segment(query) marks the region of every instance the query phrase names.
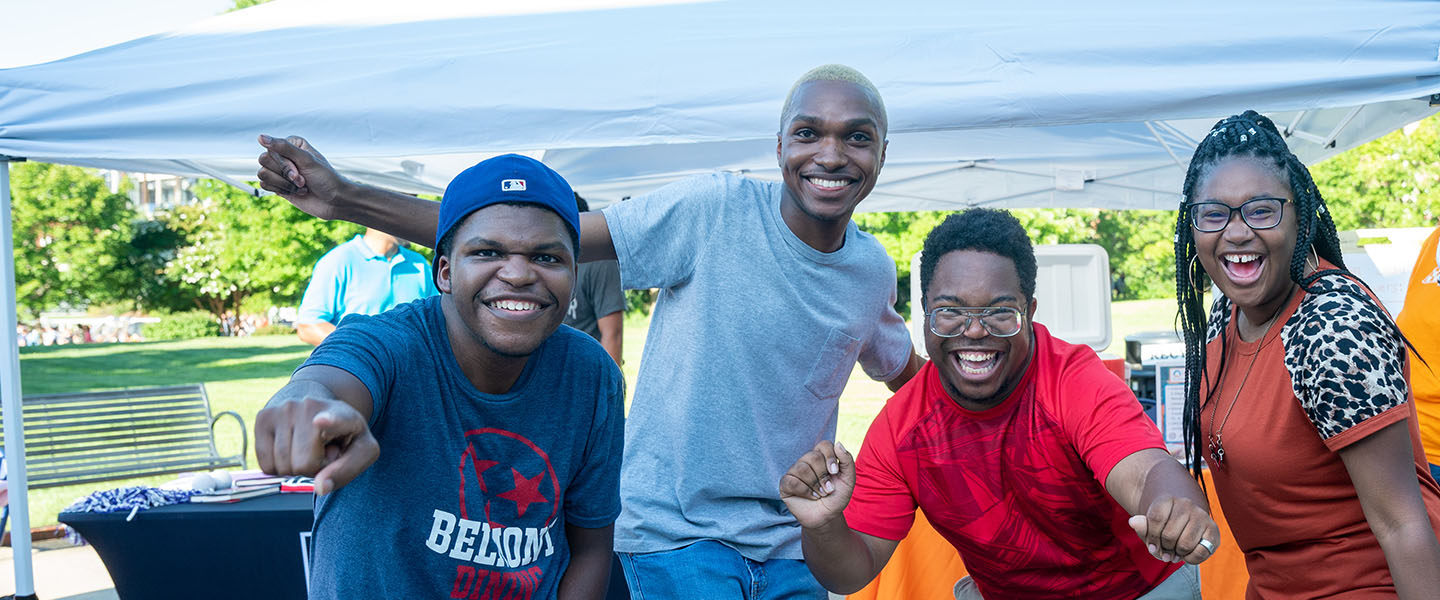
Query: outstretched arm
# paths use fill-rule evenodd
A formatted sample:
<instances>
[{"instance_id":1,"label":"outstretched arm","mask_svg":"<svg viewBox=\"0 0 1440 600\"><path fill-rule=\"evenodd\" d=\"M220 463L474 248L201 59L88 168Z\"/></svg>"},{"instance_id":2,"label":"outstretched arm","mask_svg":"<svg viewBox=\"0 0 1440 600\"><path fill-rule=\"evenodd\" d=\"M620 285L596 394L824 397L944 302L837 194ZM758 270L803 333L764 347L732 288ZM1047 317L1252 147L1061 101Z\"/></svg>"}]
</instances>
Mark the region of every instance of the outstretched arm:
<instances>
[{"instance_id":1,"label":"outstretched arm","mask_svg":"<svg viewBox=\"0 0 1440 600\"><path fill-rule=\"evenodd\" d=\"M301 136L282 138L260 135L259 142L267 150L259 156L260 170L256 173L262 188L280 195L307 214L328 220L339 219L364 225L433 248L439 220L439 204L412 196L350 181L337 173L324 157ZM584 262L616 258L605 218L598 211L581 214L581 239L580 260Z\"/></svg>"},{"instance_id":2,"label":"outstretched arm","mask_svg":"<svg viewBox=\"0 0 1440 600\"><path fill-rule=\"evenodd\" d=\"M259 156L260 170L256 173L262 188L280 195L308 214L327 220L338 219L358 223L428 246L433 246L439 211L438 203L372 186L352 182L338 174L323 156L302 137L277 138L261 134L258 141L267 151Z\"/></svg>"},{"instance_id":3,"label":"outstretched arm","mask_svg":"<svg viewBox=\"0 0 1440 600\"><path fill-rule=\"evenodd\" d=\"M316 494L329 493L349 483L379 457L379 447L368 427L368 420L374 406L368 388L350 373L334 367L313 365L300 369L282 389L276 393L256 417L254 434L257 458L263 472L275 475L302 475L315 478Z\"/></svg>"},{"instance_id":4,"label":"outstretched arm","mask_svg":"<svg viewBox=\"0 0 1440 600\"><path fill-rule=\"evenodd\" d=\"M781 498L802 527L802 548L806 565L822 586L833 592L847 594L857 591L869 583L882 569L898 546L898 541L884 539L854 531L847 524L843 512L851 497L855 486L855 465L853 456L840 445L822 439L813 450L800 458L782 478L779 487Z\"/></svg>"},{"instance_id":5,"label":"outstretched arm","mask_svg":"<svg viewBox=\"0 0 1440 600\"><path fill-rule=\"evenodd\" d=\"M1105 481L1106 490L1132 517L1129 524L1146 543L1152 555L1163 561L1197 564L1209 558L1221 543L1219 527L1210 516L1207 498L1197 484L1168 452L1155 448L1133 452L1114 466ZM1208 549L1201 540L1211 545Z\"/></svg>"},{"instance_id":6,"label":"outstretched arm","mask_svg":"<svg viewBox=\"0 0 1440 600\"><path fill-rule=\"evenodd\" d=\"M326 321L311 323L296 323L297 336L303 341L313 346L317 346L336 329L334 325Z\"/></svg>"},{"instance_id":7,"label":"outstretched arm","mask_svg":"<svg viewBox=\"0 0 1440 600\"><path fill-rule=\"evenodd\" d=\"M1440 589L1440 544L1437 540L1435 525L1430 522L1419 488L1407 421L1400 421L1392 424L1338 451L1354 485L1364 514L1383 551L1399 597L1404 599L1433 597Z\"/></svg>"}]
</instances>

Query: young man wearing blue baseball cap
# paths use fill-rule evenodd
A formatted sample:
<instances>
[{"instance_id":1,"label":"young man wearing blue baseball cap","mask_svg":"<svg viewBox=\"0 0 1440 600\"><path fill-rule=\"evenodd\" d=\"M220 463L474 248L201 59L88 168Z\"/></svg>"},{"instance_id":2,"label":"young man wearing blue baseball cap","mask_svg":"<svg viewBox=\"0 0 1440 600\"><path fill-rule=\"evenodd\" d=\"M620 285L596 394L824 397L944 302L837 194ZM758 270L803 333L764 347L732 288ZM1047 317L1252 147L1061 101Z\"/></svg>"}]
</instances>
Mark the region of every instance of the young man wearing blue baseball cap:
<instances>
[{"instance_id":1,"label":"young man wearing blue baseball cap","mask_svg":"<svg viewBox=\"0 0 1440 600\"><path fill-rule=\"evenodd\" d=\"M622 513L617 522L616 549L631 591L662 598L827 598L803 563L799 528L778 496L777 483L793 461L823 439L834 439L840 395L857 361L868 375L898 390L920 367L904 323L895 310L896 267L881 245L849 219L874 186L884 160L888 120L878 91L862 74L846 66L826 65L809 71L794 84L782 110L776 152L783 183L723 173L694 177L581 217L582 260L618 259L624 288L661 288L631 404L621 485ZM344 180L301 137L284 140L262 136L260 183L312 215L354 221L412 239L426 239L436 213L433 203Z\"/></svg>"},{"instance_id":2,"label":"young man wearing blue baseball cap","mask_svg":"<svg viewBox=\"0 0 1440 600\"><path fill-rule=\"evenodd\" d=\"M258 460L267 474L315 476L317 485L310 597L601 598L610 572L614 522L619 513L618 481L623 439L623 376L601 346L587 335L561 325L575 281L579 224L572 189L558 174L533 159L508 154L473 166L452 180L439 207L434 273L441 295L404 304L377 316L353 316L328 336L256 418L255 437Z\"/></svg>"}]
</instances>

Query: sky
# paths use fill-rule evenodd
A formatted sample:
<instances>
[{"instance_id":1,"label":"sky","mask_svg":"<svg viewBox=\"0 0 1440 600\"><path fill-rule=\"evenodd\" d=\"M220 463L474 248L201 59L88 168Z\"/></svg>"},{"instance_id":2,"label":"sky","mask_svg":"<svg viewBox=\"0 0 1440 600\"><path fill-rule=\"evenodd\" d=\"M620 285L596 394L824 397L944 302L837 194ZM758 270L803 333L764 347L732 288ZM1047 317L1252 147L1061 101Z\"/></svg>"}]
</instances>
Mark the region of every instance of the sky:
<instances>
[{"instance_id":1,"label":"sky","mask_svg":"<svg viewBox=\"0 0 1440 600\"><path fill-rule=\"evenodd\" d=\"M192 22L220 14L233 5L233 0L0 0L0 69L50 61L144 36L175 29Z\"/></svg>"}]
</instances>

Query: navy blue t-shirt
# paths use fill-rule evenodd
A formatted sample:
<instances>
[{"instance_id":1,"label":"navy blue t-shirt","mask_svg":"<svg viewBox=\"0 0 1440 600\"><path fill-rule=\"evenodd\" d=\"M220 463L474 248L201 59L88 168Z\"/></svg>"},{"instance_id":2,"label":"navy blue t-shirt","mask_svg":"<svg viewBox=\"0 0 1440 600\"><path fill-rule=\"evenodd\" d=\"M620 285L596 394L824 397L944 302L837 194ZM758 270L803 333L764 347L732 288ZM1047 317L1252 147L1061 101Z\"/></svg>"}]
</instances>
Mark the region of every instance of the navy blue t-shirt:
<instances>
[{"instance_id":1,"label":"navy blue t-shirt","mask_svg":"<svg viewBox=\"0 0 1440 600\"><path fill-rule=\"evenodd\" d=\"M310 597L465 598L553 598L570 559L565 525L595 528L611 525L619 513L618 482L623 440L623 377L595 339L563 325L531 355L509 394L480 394L462 373L449 345L439 296L404 304L378 316L352 315L316 349L304 365L331 365L353 374L369 389L375 404L369 426L381 449L378 460L348 485L320 499L315 512Z\"/></svg>"}]
</instances>

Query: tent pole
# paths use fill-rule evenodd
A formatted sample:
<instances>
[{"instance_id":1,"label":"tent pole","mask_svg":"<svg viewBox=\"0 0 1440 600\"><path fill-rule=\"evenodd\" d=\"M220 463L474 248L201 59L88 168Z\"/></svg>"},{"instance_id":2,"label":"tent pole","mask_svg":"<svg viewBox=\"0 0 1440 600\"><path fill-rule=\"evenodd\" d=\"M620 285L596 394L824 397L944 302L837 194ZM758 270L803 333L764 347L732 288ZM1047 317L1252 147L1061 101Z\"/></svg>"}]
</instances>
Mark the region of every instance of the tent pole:
<instances>
[{"instance_id":1,"label":"tent pole","mask_svg":"<svg viewBox=\"0 0 1440 600\"><path fill-rule=\"evenodd\" d=\"M1309 110L1300 110L1290 123L1282 132L1285 138L1290 137L1297 127L1300 120L1308 114Z\"/></svg>"},{"instance_id":2,"label":"tent pole","mask_svg":"<svg viewBox=\"0 0 1440 600\"><path fill-rule=\"evenodd\" d=\"M1358 105L1351 109L1346 115L1335 127L1329 135L1321 145L1326 148L1333 147L1337 138L1348 124L1353 120L1364 107L1364 105Z\"/></svg>"},{"instance_id":3,"label":"tent pole","mask_svg":"<svg viewBox=\"0 0 1440 600\"><path fill-rule=\"evenodd\" d=\"M248 194L254 197L260 197L268 193L254 187L241 182L232 177L228 176L216 169L210 168L204 165L188 160L176 160L175 162L184 167L198 171L243 191Z\"/></svg>"},{"instance_id":4,"label":"tent pole","mask_svg":"<svg viewBox=\"0 0 1440 600\"><path fill-rule=\"evenodd\" d=\"M1168 121L1153 121L1155 125L1167 130L1173 135L1183 141L1193 151L1194 147L1198 147L1199 142Z\"/></svg>"},{"instance_id":5,"label":"tent pole","mask_svg":"<svg viewBox=\"0 0 1440 600\"><path fill-rule=\"evenodd\" d=\"M12 547L13 551L16 599L35 599L31 544L27 479L22 428L20 371L18 362L17 325L18 320L9 168L12 158L0 156L0 221L0 269L0 282L4 289L0 313L3 317L3 328L0 332L0 343L3 347L3 361L0 366L0 400L3 400L4 448L7 466Z\"/></svg>"},{"instance_id":6,"label":"tent pole","mask_svg":"<svg viewBox=\"0 0 1440 600\"><path fill-rule=\"evenodd\" d=\"M1181 161L1171 147L1163 138L1154 126L1151 121L1145 121L1144 124L1156 140L1170 156L1177 166L1183 170L1188 168L1188 164Z\"/></svg>"}]
</instances>

